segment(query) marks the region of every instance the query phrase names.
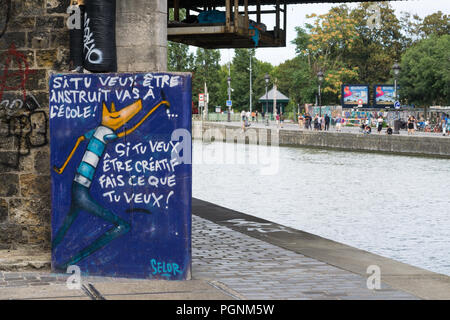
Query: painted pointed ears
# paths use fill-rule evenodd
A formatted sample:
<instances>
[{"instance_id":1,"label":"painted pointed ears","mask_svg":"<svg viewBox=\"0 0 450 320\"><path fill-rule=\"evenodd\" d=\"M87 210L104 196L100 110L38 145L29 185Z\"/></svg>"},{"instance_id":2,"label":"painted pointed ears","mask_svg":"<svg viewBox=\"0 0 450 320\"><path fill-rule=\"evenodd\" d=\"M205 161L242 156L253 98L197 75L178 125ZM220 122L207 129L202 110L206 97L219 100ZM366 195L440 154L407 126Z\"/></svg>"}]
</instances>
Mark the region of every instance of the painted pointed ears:
<instances>
[{"instance_id":1,"label":"painted pointed ears","mask_svg":"<svg viewBox=\"0 0 450 320\"><path fill-rule=\"evenodd\" d=\"M103 114L107 114L116 112L116 110L114 102L111 103L111 110L109 110L104 101L103 104Z\"/></svg>"}]
</instances>

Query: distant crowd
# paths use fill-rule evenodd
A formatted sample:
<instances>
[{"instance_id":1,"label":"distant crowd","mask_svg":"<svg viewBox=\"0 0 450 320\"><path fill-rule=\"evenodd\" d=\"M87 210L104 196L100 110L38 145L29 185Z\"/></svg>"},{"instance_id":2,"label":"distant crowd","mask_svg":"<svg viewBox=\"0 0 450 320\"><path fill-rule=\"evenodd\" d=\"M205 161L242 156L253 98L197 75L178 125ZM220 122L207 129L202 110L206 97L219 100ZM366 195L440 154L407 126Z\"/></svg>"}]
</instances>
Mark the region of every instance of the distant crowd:
<instances>
[{"instance_id":1,"label":"distant crowd","mask_svg":"<svg viewBox=\"0 0 450 320\"><path fill-rule=\"evenodd\" d=\"M349 119L339 116L332 117L327 113L322 115L316 114L312 117L309 113L298 114L298 124L300 129L320 131L329 131L332 125L337 132L342 131L343 126L354 126L358 125L361 133L367 134L371 134L373 129L380 135L383 131L389 135L394 134L394 129L386 122L381 112L378 117L355 119L350 124ZM421 119L417 119L412 115L408 116L407 120L398 119L398 130L402 129L407 130L408 135L413 135L416 131L440 133L444 135L450 135L450 119L449 115L444 113L439 118L432 121ZM259 116L262 116L262 120L268 124L268 119L264 113L259 114L257 110L251 112L243 110L240 115L243 130L250 126L251 121L258 123ZM285 121L285 117L283 113L275 114L275 118L277 126L282 128Z\"/></svg>"},{"instance_id":2,"label":"distant crowd","mask_svg":"<svg viewBox=\"0 0 450 320\"><path fill-rule=\"evenodd\" d=\"M330 124L334 124L335 130L339 132L342 131L342 127L346 124L346 119L340 116L332 118L327 114L323 115L315 115L313 119L308 112L306 114L298 116L298 123L300 128L303 129L319 131L329 131L330 127ZM372 131L372 122L369 118L360 119L360 131L365 134L370 134ZM375 126L377 131L379 134L382 132L384 124L384 119L380 114L376 121ZM393 129L387 124L386 130L386 134L393 134Z\"/></svg>"}]
</instances>

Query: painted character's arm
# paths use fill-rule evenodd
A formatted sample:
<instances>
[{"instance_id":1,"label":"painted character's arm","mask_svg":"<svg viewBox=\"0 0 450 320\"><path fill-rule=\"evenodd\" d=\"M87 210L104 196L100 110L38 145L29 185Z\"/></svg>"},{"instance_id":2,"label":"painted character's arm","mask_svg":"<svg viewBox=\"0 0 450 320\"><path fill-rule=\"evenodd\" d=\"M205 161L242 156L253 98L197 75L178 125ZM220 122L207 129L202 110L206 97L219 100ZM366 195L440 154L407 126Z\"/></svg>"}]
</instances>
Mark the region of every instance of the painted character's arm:
<instances>
[{"instance_id":1,"label":"painted character's arm","mask_svg":"<svg viewBox=\"0 0 450 320\"><path fill-rule=\"evenodd\" d=\"M128 135L134 131L140 126L141 126L144 121L155 111L160 107L160 106L165 105L170 108L170 104L168 100L165 97L164 93L162 91L162 101L160 102L147 113L136 125L128 130L121 132L117 134L117 137L120 138L126 135Z\"/></svg>"},{"instance_id":2,"label":"painted character's arm","mask_svg":"<svg viewBox=\"0 0 450 320\"><path fill-rule=\"evenodd\" d=\"M71 152L67 158L65 162L61 168L57 168L56 166L53 167L54 171L58 173L58 174L62 174L64 171L67 165L70 161L72 157L82 141L83 141L86 139L90 139L92 136L94 129L86 134L78 138L76 143Z\"/></svg>"}]
</instances>

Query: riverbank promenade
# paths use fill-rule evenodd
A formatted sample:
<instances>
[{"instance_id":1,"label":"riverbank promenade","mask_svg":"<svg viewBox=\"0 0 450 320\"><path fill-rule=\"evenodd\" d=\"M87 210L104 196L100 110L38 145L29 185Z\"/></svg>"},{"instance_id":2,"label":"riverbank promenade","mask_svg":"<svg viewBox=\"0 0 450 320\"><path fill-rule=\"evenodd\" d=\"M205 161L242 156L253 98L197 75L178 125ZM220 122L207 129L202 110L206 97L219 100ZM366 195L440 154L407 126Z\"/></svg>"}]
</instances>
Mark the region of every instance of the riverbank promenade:
<instances>
[{"instance_id":1,"label":"riverbank promenade","mask_svg":"<svg viewBox=\"0 0 450 320\"><path fill-rule=\"evenodd\" d=\"M193 124L193 139L210 139L228 141L240 140L246 134L250 143L259 143L264 136L263 144L273 140L273 136L275 132L275 142L281 146L324 148L347 151L377 152L413 156L427 156L443 158L450 158L450 137L441 133L417 132L410 135L404 130L400 130L398 134L387 135L385 128L378 134L374 128L371 134L363 134L358 127L344 127L339 132L333 127L326 131L305 129L297 124L287 122L281 125L271 121L268 126L260 122L252 122L244 131L240 122L211 122L196 120Z\"/></svg>"},{"instance_id":2,"label":"riverbank promenade","mask_svg":"<svg viewBox=\"0 0 450 320\"><path fill-rule=\"evenodd\" d=\"M363 134L359 126L342 126L338 132L333 124L327 131L323 130L306 129L303 124L299 125L299 124L292 121L286 121L281 125L271 120L268 125L261 119L258 122L254 121L250 121L250 126L246 129L253 128L261 128L286 130L313 132L343 133ZM450 139L450 136L446 135L445 136L440 132L425 132L416 130L412 136L427 137L434 137L446 139ZM228 125L236 127L242 127L242 122L233 121L229 122L209 121L207 122ZM386 135L386 127L383 128L380 134L378 134L377 129L373 126L371 134L374 135ZM394 136L411 136L406 129L401 129L398 134L394 134ZM196 119L195 122L201 122L201 120ZM205 123L208 121L204 121Z\"/></svg>"},{"instance_id":3,"label":"riverbank promenade","mask_svg":"<svg viewBox=\"0 0 450 320\"><path fill-rule=\"evenodd\" d=\"M0 299L88 299L99 300L103 299L150 300L162 299L173 300L239 300L256 299L335 300L450 299L450 277L407 265L313 235L218 206L198 199L193 199L192 262L192 280L178 282L92 277L82 277L83 287L70 291L67 286L68 274L52 274L49 270L50 253L44 253L37 258L29 257L30 260L41 259L33 264L42 266L41 270L23 270L5 271L14 269L14 265L0 253L0 266L4 271L0 271ZM378 289L367 271L369 266L379 266L380 280ZM23 264L26 257L22 257L22 261L17 261L17 265Z\"/></svg>"}]
</instances>

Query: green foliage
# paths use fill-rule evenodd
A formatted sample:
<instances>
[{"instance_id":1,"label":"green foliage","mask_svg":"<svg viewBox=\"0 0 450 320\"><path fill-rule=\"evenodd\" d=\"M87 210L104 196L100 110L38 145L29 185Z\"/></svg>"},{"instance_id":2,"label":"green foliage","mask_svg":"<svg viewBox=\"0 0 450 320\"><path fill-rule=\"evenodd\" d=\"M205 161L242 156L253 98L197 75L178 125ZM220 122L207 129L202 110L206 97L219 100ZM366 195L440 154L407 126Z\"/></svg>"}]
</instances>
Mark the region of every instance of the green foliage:
<instances>
[{"instance_id":1,"label":"green foliage","mask_svg":"<svg viewBox=\"0 0 450 320\"><path fill-rule=\"evenodd\" d=\"M424 18L423 22L420 28L423 37L428 37L432 35L439 35L437 36L446 35L450 35L450 23L449 18L450 18L447 14L443 14L440 10L439 12L430 15Z\"/></svg>"},{"instance_id":2,"label":"green foliage","mask_svg":"<svg viewBox=\"0 0 450 320\"><path fill-rule=\"evenodd\" d=\"M434 35L417 43L406 51L401 60L401 70L399 82L400 86L400 95L408 98L408 102L420 105L450 105L450 35L444 35L440 36Z\"/></svg>"},{"instance_id":3,"label":"green foliage","mask_svg":"<svg viewBox=\"0 0 450 320\"><path fill-rule=\"evenodd\" d=\"M224 105L220 98L221 81L225 76L219 63L220 61L220 51L218 50L198 48L196 52L195 62L194 62L192 87L193 91L193 99L194 103L198 103L198 93L204 93L205 82L206 83L209 95L209 107L213 107L217 105Z\"/></svg>"},{"instance_id":4,"label":"green foliage","mask_svg":"<svg viewBox=\"0 0 450 320\"><path fill-rule=\"evenodd\" d=\"M278 79L278 90L288 96L294 104L294 105L306 103L315 99L315 94L317 90L316 78L311 76L311 69L309 65L307 57L300 55L293 59L288 60L276 67L272 73L274 78Z\"/></svg>"},{"instance_id":5,"label":"green foliage","mask_svg":"<svg viewBox=\"0 0 450 320\"><path fill-rule=\"evenodd\" d=\"M168 43L168 71L185 72L189 72L194 69L194 64L195 58L194 54L189 52L189 46L184 44L172 42L170 40Z\"/></svg>"}]
</instances>

